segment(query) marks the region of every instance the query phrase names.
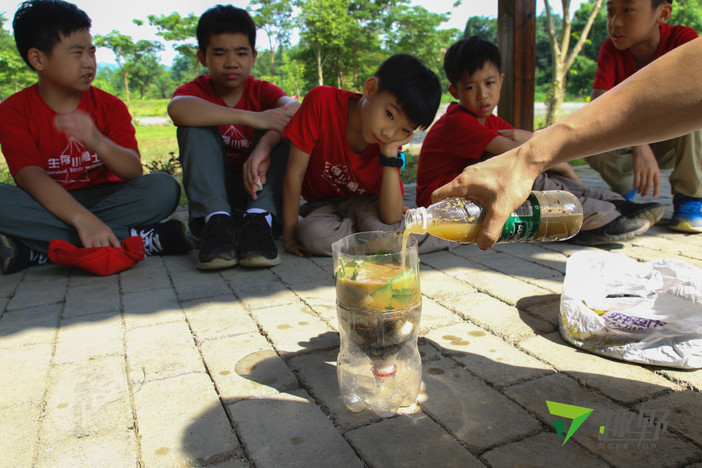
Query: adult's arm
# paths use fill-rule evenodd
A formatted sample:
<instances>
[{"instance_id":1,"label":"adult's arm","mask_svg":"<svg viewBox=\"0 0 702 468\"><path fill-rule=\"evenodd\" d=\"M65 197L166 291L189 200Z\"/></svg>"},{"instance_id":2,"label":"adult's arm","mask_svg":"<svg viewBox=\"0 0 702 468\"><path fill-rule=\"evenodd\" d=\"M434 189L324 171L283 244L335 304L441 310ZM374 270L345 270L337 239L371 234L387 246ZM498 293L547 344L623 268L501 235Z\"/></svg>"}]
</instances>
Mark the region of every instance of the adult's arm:
<instances>
[{"instance_id":1,"label":"adult's arm","mask_svg":"<svg viewBox=\"0 0 702 468\"><path fill-rule=\"evenodd\" d=\"M527 198L533 182L538 174L555 164L623 147L659 141L683 135L702 127L702 37L677 48L643 68L623 82L569 116L553 125L538 132L521 146L479 164L468 166L457 178L435 191L432 196L434 202L453 196L470 198L482 204L487 210L477 242L479 248L488 249L495 243L508 216Z\"/></svg>"}]
</instances>

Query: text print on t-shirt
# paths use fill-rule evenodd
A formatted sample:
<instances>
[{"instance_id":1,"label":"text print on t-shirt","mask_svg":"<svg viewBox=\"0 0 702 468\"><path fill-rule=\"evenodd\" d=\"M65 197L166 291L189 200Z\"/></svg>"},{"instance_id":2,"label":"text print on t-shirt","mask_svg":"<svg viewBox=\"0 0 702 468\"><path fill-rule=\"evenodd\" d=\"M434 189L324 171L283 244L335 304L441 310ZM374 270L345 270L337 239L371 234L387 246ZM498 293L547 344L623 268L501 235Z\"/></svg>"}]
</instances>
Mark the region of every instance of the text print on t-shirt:
<instances>
[{"instance_id":1,"label":"text print on t-shirt","mask_svg":"<svg viewBox=\"0 0 702 468\"><path fill-rule=\"evenodd\" d=\"M335 188L338 193L342 195L346 195L350 192L354 194L363 194L367 191L360 187L352 171L350 171L347 165L334 165L329 162L325 162L322 175L322 178Z\"/></svg>"},{"instance_id":2,"label":"text print on t-shirt","mask_svg":"<svg viewBox=\"0 0 702 468\"><path fill-rule=\"evenodd\" d=\"M85 182L90 180L89 173L102 169L103 165L102 161L98 158L97 154L89 152L81 142L73 137L70 137L67 145L58 157L48 159L48 163L47 174L56 180L60 180L67 184L77 181Z\"/></svg>"},{"instance_id":3,"label":"text print on t-shirt","mask_svg":"<svg viewBox=\"0 0 702 468\"><path fill-rule=\"evenodd\" d=\"M247 154L251 147L251 142L247 136L237 129L234 125L230 125L222 137L228 156L232 161L242 157L241 154L243 153Z\"/></svg>"}]
</instances>

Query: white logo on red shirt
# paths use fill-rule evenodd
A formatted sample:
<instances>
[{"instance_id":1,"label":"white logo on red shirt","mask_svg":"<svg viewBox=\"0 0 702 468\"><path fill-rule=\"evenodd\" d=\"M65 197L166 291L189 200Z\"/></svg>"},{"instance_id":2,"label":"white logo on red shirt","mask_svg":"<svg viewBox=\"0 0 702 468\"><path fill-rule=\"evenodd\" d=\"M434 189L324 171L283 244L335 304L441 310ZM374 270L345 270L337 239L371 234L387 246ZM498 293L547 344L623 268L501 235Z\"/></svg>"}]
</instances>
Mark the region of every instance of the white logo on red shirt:
<instances>
[{"instance_id":1,"label":"white logo on red shirt","mask_svg":"<svg viewBox=\"0 0 702 468\"><path fill-rule=\"evenodd\" d=\"M47 166L47 174L53 178L67 184L74 182L90 182L90 173L101 168L103 164L96 154L88 151L82 143L74 137L70 137L67 145L58 157L48 159Z\"/></svg>"},{"instance_id":2,"label":"white logo on red shirt","mask_svg":"<svg viewBox=\"0 0 702 468\"><path fill-rule=\"evenodd\" d=\"M351 171L347 165L339 164L333 164L327 161L325 161L321 177L335 189L341 195L345 195L349 192L356 194L362 194L366 193L366 190L360 187L356 179L355 174Z\"/></svg>"}]
</instances>

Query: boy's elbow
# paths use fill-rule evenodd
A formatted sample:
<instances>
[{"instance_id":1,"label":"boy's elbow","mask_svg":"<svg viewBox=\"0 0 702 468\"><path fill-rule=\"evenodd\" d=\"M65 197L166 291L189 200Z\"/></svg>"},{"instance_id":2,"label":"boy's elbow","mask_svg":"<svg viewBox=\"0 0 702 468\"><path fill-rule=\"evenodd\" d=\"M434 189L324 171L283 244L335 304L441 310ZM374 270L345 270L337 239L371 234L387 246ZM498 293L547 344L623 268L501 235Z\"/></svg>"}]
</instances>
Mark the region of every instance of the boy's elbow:
<instances>
[{"instance_id":1,"label":"boy's elbow","mask_svg":"<svg viewBox=\"0 0 702 468\"><path fill-rule=\"evenodd\" d=\"M172 99L169 103L167 107L167 112L169 116L174 123L174 124L178 125L182 124L180 117L180 110L182 107L181 103L178 102L178 97Z\"/></svg>"}]
</instances>

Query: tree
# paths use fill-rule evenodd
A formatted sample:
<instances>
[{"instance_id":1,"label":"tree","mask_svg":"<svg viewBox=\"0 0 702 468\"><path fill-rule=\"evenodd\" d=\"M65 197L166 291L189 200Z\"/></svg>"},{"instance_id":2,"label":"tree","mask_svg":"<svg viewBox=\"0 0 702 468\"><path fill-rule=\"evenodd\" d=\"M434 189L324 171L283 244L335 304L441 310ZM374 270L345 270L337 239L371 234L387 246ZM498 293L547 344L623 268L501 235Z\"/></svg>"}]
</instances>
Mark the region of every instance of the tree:
<instances>
[{"instance_id":1,"label":"tree","mask_svg":"<svg viewBox=\"0 0 702 468\"><path fill-rule=\"evenodd\" d=\"M131 37L120 33L113 29L108 35L96 35L94 41L97 46L109 48L115 55L117 63L122 73L125 91L125 101L129 102L130 98L129 89L129 77L130 71L134 69L148 56L163 48L162 44L153 41L141 40L135 43Z\"/></svg>"},{"instance_id":2,"label":"tree","mask_svg":"<svg viewBox=\"0 0 702 468\"><path fill-rule=\"evenodd\" d=\"M349 0L308 0L302 5L301 16L302 31L301 35L303 40L313 50L315 58L319 85L324 85L324 66L330 57L340 54L351 32L350 26L353 22L348 13Z\"/></svg>"},{"instance_id":3,"label":"tree","mask_svg":"<svg viewBox=\"0 0 702 468\"><path fill-rule=\"evenodd\" d=\"M20 89L30 85L34 81L36 81L36 76L19 55L15 45L14 39L10 33L2 27L6 20L2 14L0 14L0 99L8 96L19 91Z\"/></svg>"},{"instance_id":4,"label":"tree","mask_svg":"<svg viewBox=\"0 0 702 468\"><path fill-rule=\"evenodd\" d=\"M464 38L468 38L472 36L477 36L494 44L497 44L498 40L497 35L497 18L482 16L473 16L467 20L463 35Z\"/></svg>"},{"instance_id":5,"label":"tree","mask_svg":"<svg viewBox=\"0 0 702 468\"><path fill-rule=\"evenodd\" d=\"M674 25L679 24L687 26L694 29L699 33L702 32L702 0L675 0L671 18L669 23Z\"/></svg>"},{"instance_id":6,"label":"tree","mask_svg":"<svg viewBox=\"0 0 702 468\"><path fill-rule=\"evenodd\" d=\"M199 18L192 13L185 17L181 17L176 11L169 15L148 15L147 18L150 24L157 27L157 34L167 41L173 41L178 42L172 46L180 54L188 59L192 66L193 77L196 78L199 74L199 62L197 56L198 45L195 43L197 23ZM141 25L143 22L139 20L134 20L135 24Z\"/></svg>"},{"instance_id":7,"label":"tree","mask_svg":"<svg viewBox=\"0 0 702 468\"><path fill-rule=\"evenodd\" d=\"M565 93L565 84L568 72L583 46L593 23L602 4L602 0L597 0L585 25L581 31L572 32L572 21L570 15L570 0L561 0L563 11L560 34L557 34L552 15L549 0L544 0L546 17L548 24L548 34L552 57L552 76L547 107L546 125L550 125L558 120ZM571 38L578 39L575 45L571 50L570 45Z\"/></svg>"},{"instance_id":8,"label":"tree","mask_svg":"<svg viewBox=\"0 0 702 468\"><path fill-rule=\"evenodd\" d=\"M257 28L265 32L268 39L270 53L270 75L275 77L275 53L278 48L289 43L290 38L294 24L292 16L292 4L290 0L274 1L276 0L259 0L251 6L255 8L253 18Z\"/></svg>"}]
</instances>

